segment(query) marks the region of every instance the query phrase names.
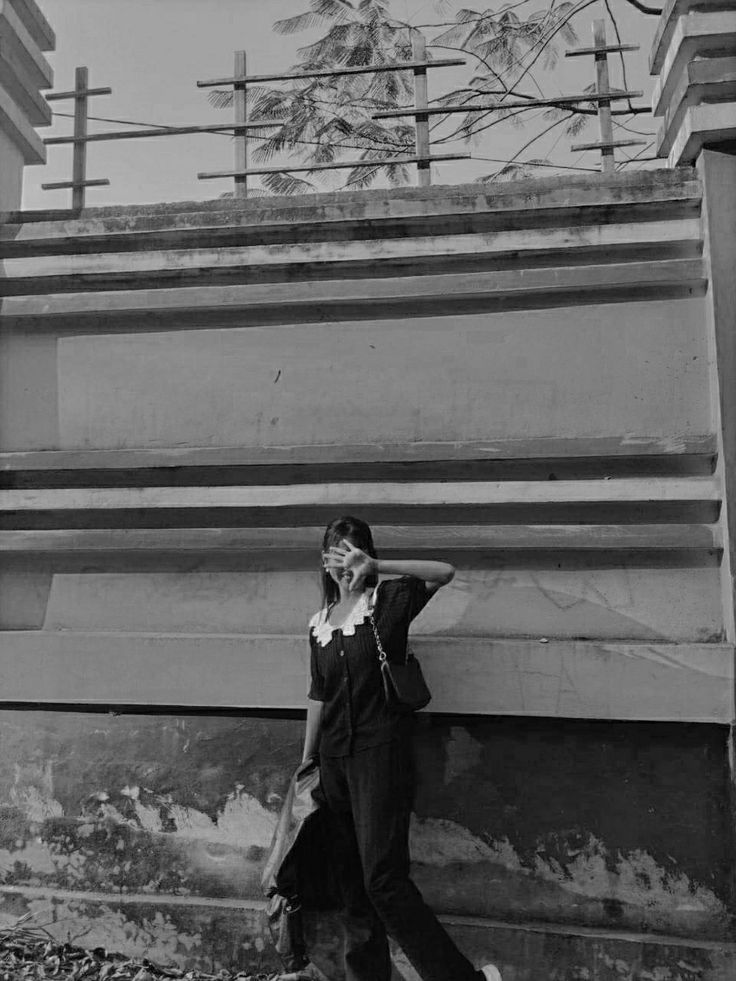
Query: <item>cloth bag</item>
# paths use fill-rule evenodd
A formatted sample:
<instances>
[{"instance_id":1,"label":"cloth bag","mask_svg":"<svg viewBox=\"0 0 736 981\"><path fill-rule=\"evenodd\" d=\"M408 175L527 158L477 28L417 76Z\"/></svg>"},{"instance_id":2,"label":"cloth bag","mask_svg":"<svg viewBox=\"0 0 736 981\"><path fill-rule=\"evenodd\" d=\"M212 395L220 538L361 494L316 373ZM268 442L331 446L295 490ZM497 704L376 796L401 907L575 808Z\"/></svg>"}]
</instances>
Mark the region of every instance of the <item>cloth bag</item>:
<instances>
[{"instance_id":1,"label":"cloth bag","mask_svg":"<svg viewBox=\"0 0 736 981\"><path fill-rule=\"evenodd\" d=\"M320 790L318 762L312 759L299 767L290 782L273 837L269 853L261 878L261 883L268 902L265 913L266 926L286 971L298 974L310 964L304 935L302 909L329 909L338 906L338 893L324 838L320 809L323 803Z\"/></svg>"}]
</instances>

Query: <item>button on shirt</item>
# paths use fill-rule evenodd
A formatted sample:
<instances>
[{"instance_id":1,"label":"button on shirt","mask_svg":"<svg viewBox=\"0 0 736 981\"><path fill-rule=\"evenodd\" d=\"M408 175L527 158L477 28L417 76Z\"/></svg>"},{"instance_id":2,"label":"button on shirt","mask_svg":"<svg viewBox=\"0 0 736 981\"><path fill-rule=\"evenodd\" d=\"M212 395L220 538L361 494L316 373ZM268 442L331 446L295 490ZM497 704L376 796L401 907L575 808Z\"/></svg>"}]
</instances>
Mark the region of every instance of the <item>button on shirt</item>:
<instances>
[{"instance_id":1,"label":"button on shirt","mask_svg":"<svg viewBox=\"0 0 736 981\"><path fill-rule=\"evenodd\" d=\"M369 615L373 590L365 592L342 628L331 628L326 610L322 610L310 620L311 676L309 698L323 702L320 745L320 754L326 756L344 756L399 738L410 730L412 717L391 711L386 704L377 647ZM412 575L381 582L375 593L374 617L382 645L390 661L405 661L409 625L431 598L424 581Z\"/></svg>"}]
</instances>

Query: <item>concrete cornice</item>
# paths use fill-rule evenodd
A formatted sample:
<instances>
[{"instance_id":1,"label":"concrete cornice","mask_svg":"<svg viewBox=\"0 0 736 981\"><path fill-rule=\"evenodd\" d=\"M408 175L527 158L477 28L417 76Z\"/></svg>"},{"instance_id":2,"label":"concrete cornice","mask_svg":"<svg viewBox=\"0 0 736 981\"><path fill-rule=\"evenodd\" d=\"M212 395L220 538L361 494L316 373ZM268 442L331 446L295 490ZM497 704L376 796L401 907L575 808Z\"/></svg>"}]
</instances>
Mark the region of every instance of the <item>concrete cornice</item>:
<instances>
[{"instance_id":1,"label":"concrete cornice","mask_svg":"<svg viewBox=\"0 0 736 981\"><path fill-rule=\"evenodd\" d=\"M736 56L721 58L712 58L693 61L685 65L664 114L664 121L658 133L657 154L663 157L668 156L682 129L685 115L688 109L706 102L713 103L736 100Z\"/></svg>"},{"instance_id":2,"label":"concrete cornice","mask_svg":"<svg viewBox=\"0 0 736 981\"><path fill-rule=\"evenodd\" d=\"M42 51L53 49L54 35L34 0L0 0L0 136L3 148L0 161L0 207L16 207L21 195L23 166L31 164L43 164L46 159L46 149L33 127L51 125L52 113L40 90L52 87L53 72Z\"/></svg>"},{"instance_id":3,"label":"concrete cornice","mask_svg":"<svg viewBox=\"0 0 736 981\"><path fill-rule=\"evenodd\" d=\"M695 12L733 11L734 7L734 0L667 0L656 31L651 51L649 64L650 74L655 75L659 74L673 34L679 18Z\"/></svg>"},{"instance_id":4,"label":"concrete cornice","mask_svg":"<svg viewBox=\"0 0 736 981\"><path fill-rule=\"evenodd\" d=\"M693 14L679 19L670 41L652 97L652 110L655 115L663 115L671 100L678 83L687 65L698 59L709 59L731 54L736 50L736 9L727 13Z\"/></svg>"},{"instance_id":5,"label":"concrete cornice","mask_svg":"<svg viewBox=\"0 0 736 981\"><path fill-rule=\"evenodd\" d=\"M6 40L13 48L29 76L38 88L50 88L53 83L53 70L35 40L19 17L9 0L0 0L0 37Z\"/></svg>"},{"instance_id":6,"label":"concrete cornice","mask_svg":"<svg viewBox=\"0 0 736 981\"><path fill-rule=\"evenodd\" d=\"M51 26L34 0L10 0L12 6L19 19L35 42L42 51L54 51L56 44L56 36Z\"/></svg>"},{"instance_id":7,"label":"concrete cornice","mask_svg":"<svg viewBox=\"0 0 736 981\"><path fill-rule=\"evenodd\" d=\"M10 138L20 151L26 164L45 164L46 156L45 146L25 115L4 87L0 84L0 129Z\"/></svg>"},{"instance_id":8,"label":"concrete cornice","mask_svg":"<svg viewBox=\"0 0 736 981\"><path fill-rule=\"evenodd\" d=\"M598 175L575 177L511 181L501 187L488 188L478 184L436 185L430 188L412 188L312 194L235 201L231 199L116 206L89 208L71 220L67 211L17 212L0 216L0 240L27 241L73 236L93 236L175 230L179 233L199 228L252 227L262 231L269 226L293 227L315 222L360 224L369 221L419 220L451 216L523 213L533 216L534 224L549 224L551 214L559 215L565 210L622 207L640 209L657 203L698 202L701 187L693 170L681 167L676 173L667 169L617 174L609 178Z\"/></svg>"},{"instance_id":9,"label":"concrete cornice","mask_svg":"<svg viewBox=\"0 0 736 981\"><path fill-rule=\"evenodd\" d=\"M667 157L670 168L694 163L702 148L728 145L735 138L734 115L736 108L736 5L733 0L670 0L665 8L654 43L650 65L652 73L659 75L652 96L652 113L664 119L657 138L657 156Z\"/></svg>"},{"instance_id":10,"label":"concrete cornice","mask_svg":"<svg viewBox=\"0 0 736 981\"><path fill-rule=\"evenodd\" d=\"M40 92L38 86L31 77L7 37L0 37L0 83L17 104L19 109L26 114L30 123L35 126L46 126L52 123L52 113L49 105Z\"/></svg>"}]
</instances>

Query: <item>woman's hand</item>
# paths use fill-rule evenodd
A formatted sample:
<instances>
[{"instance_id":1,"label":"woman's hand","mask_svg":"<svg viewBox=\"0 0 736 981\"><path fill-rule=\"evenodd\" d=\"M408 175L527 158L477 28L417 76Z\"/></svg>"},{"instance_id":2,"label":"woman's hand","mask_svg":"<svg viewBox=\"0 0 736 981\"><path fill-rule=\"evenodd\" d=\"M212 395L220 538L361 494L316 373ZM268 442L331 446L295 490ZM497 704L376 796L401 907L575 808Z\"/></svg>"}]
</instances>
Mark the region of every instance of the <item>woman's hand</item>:
<instances>
[{"instance_id":1,"label":"woman's hand","mask_svg":"<svg viewBox=\"0 0 736 981\"><path fill-rule=\"evenodd\" d=\"M311 769L314 767L319 765L319 759L317 754L313 753L303 758L296 771L295 776L298 779Z\"/></svg>"},{"instance_id":2,"label":"woman's hand","mask_svg":"<svg viewBox=\"0 0 736 981\"><path fill-rule=\"evenodd\" d=\"M323 554L324 567L328 570L337 570L339 578L346 580L348 591L355 591L362 589L366 578L377 572L377 561L366 553L350 543L347 539L343 539L340 546L333 546Z\"/></svg>"}]
</instances>

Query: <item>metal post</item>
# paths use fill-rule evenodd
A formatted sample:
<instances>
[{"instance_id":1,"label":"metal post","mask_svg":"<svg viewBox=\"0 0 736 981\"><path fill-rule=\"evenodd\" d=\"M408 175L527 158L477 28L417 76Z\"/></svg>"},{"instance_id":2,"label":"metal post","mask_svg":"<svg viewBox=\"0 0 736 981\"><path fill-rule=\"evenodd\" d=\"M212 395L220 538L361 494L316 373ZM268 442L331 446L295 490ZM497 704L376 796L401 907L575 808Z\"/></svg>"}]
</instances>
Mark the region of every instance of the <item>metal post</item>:
<instances>
[{"instance_id":1,"label":"metal post","mask_svg":"<svg viewBox=\"0 0 736 981\"><path fill-rule=\"evenodd\" d=\"M607 100L598 102L598 113L601 143L602 165L602 173L607 174L613 173L615 168L611 107L611 102ZM610 88L608 64L608 54L606 50L596 50L595 54L596 80L596 93L609 92ZM593 34L594 48L599 49L606 47L606 26L604 20L596 20L593 24Z\"/></svg>"},{"instance_id":2,"label":"metal post","mask_svg":"<svg viewBox=\"0 0 736 981\"><path fill-rule=\"evenodd\" d=\"M246 82L236 83L234 85L234 121L236 125L247 123ZM237 173L247 170L247 141L246 130L234 135L234 169ZM235 52L234 61L234 78L246 76L246 52L241 50ZM238 198L247 198L247 177L242 177L235 177L234 196Z\"/></svg>"},{"instance_id":3,"label":"metal post","mask_svg":"<svg viewBox=\"0 0 736 981\"><path fill-rule=\"evenodd\" d=\"M86 162L87 148L86 140L88 127L88 67L77 67L75 73L74 118L74 129L72 191L72 209L77 210L83 210L85 203Z\"/></svg>"},{"instance_id":4,"label":"metal post","mask_svg":"<svg viewBox=\"0 0 736 981\"><path fill-rule=\"evenodd\" d=\"M426 111L428 107L427 67L414 68L415 109L416 153L420 159L417 165L417 180L418 186L426 187L431 185L431 175L429 158L430 154L430 145L428 116ZM426 62L426 43L425 38L419 31L413 31L412 38L413 57L415 62Z\"/></svg>"}]
</instances>

